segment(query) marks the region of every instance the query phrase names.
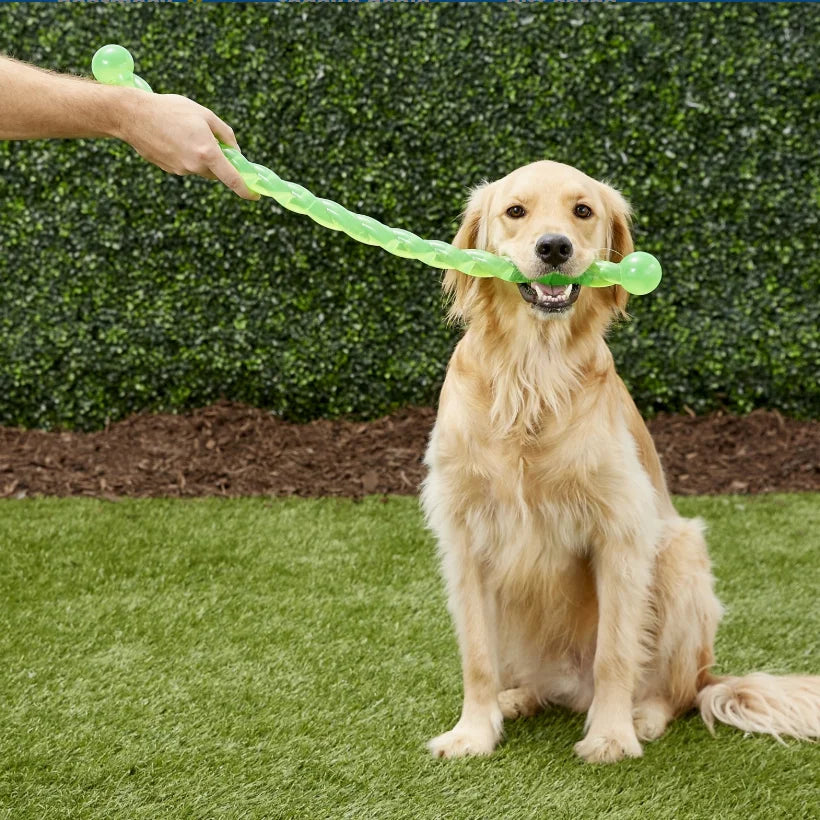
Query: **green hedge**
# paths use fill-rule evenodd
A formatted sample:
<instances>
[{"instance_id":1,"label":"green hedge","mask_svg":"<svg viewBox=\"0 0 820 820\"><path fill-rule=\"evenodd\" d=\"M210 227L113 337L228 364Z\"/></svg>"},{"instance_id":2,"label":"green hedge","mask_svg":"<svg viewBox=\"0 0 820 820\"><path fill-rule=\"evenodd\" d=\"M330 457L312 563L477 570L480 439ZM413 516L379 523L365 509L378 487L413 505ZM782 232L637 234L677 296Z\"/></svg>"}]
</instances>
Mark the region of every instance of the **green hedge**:
<instances>
[{"instance_id":1,"label":"green hedge","mask_svg":"<svg viewBox=\"0 0 820 820\"><path fill-rule=\"evenodd\" d=\"M119 41L135 53L139 72L158 90L184 93L213 108L234 125L246 154L325 197L432 238L452 237L467 187L544 156L570 163L623 189L636 207L636 245L661 257L667 277L657 294L632 300L633 320L611 334L615 358L642 411L773 406L793 415L820 416L820 280L817 51L820 17L812 7L774 4L485 5L20 5L0 6L0 50L53 69L86 73L98 45ZM372 417L401 405L434 402L456 334L442 322L438 272L356 243L265 201L250 205L205 180L168 177L113 140L0 144L0 423L91 428L137 410L199 406L223 396L268 408L296 420L341 415Z\"/></svg>"}]
</instances>

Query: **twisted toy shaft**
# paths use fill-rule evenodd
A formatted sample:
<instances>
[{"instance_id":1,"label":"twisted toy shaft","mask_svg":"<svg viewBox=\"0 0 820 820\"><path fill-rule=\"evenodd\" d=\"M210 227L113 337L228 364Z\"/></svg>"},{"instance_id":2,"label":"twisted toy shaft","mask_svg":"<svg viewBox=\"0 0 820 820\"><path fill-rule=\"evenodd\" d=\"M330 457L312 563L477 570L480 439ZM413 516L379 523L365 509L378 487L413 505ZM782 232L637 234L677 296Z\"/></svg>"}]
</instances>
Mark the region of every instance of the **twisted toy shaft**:
<instances>
[{"instance_id":1,"label":"twisted toy shaft","mask_svg":"<svg viewBox=\"0 0 820 820\"><path fill-rule=\"evenodd\" d=\"M512 263L488 252L477 250L462 250L444 242L424 239L408 231L387 226L368 216L351 212L336 202L317 197L301 185L284 180L265 166L250 162L236 149L222 147L223 153L239 172L249 189L262 195L271 197L289 210L306 215L324 227L343 232L361 243L378 246L399 257L415 259L437 268L455 268L473 276L496 277L523 282L525 278Z\"/></svg>"},{"instance_id":2,"label":"twisted toy shaft","mask_svg":"<svg viewBox=\"0 0 820 820\"><path fill-rule=\"evenodd\" d=\"M271 197L288 210L304 214L325 227L343 232L361 243L378 246L399 257L414 259L434 267L446 269L453 268L475 277L493 277L516 283L529 283L533 281L520 272L512 262L489 252L474 249L464 250L442 241L426 240L408 231L387 226L368 216L354 213L335 202L317 197L302 186L282 179L267 167L250 162L239 151L220 144L223 153L240 174L249 189L261 195ZM648 254L635 252L619 263L595 262L579 277L572 278L553 274L534 280L542 284L555 285L580 284L597 288L619 283L633 294L649 293L660 281L660 264ZM117 45L108 45L98 50L92 61L92 72L98 81L107 84L134 87L151 93L151 88L142 78L134 74L133 58L127 50Z\"/></svg>"}]
</instances>

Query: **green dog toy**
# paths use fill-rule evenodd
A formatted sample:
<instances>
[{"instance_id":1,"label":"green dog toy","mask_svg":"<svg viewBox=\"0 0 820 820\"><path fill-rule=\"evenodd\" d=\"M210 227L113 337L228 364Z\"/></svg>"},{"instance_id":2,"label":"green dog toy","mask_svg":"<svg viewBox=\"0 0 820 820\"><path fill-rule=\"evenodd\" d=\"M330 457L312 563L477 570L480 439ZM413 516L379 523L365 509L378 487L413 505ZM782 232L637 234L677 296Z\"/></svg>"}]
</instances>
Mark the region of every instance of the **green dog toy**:
<instances>
[{"instance_id":1,"label":"green dog toy","mask_svg":"<svg viewBox=\"0 0 820 820\"><path fill-rule=\"evenodd\" d=\"M523 275L510 260L479 250L462 250L442 241L426 240L408 231L389 227L368 216L354 213L330 200L318 198L302 186L282 179L268 168L248 161L238 150L220 144L223 153L240 174L249 189L261 195L274 198L280 205L294 212L304 214L325 227L344 232L356 240L365 244L378 246L399 257L415 259L437 268L453 268L475 277L494 277L511 282L527 284L533 282L555 286L578 284L590 287L605 287L618 283L633 295L644 295L657 288L662 275L660 263L651 255L643 252L632 253L619 262L596 261L579 277L571 278L556 273L533 280ZM120 45L107 45L98 50L92 59L92 73L100 83L132 87L151 92L150 86L140 77L134 74L134 62L130 53Z\"/></svg>"}]
</instances>

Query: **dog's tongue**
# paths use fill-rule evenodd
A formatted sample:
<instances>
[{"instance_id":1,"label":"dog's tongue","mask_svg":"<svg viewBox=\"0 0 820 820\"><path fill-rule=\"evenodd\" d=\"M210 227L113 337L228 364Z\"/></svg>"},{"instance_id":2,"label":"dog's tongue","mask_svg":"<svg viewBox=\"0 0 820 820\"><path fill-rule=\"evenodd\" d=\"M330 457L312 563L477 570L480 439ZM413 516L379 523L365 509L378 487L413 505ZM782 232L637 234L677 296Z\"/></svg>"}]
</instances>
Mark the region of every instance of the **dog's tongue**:
<instances>
[{"instance_id":1,"label":"dog's tongue","mask_svg":"<svg viewBox=\"0 0 820 820\"><path fill-rule=\"evenodd\" d=\"M559 296L563 294L567 286L555 286L545 285L538 283L533 283L532 286L539 294L553 296Z\"/></svg>"}]
</instances>

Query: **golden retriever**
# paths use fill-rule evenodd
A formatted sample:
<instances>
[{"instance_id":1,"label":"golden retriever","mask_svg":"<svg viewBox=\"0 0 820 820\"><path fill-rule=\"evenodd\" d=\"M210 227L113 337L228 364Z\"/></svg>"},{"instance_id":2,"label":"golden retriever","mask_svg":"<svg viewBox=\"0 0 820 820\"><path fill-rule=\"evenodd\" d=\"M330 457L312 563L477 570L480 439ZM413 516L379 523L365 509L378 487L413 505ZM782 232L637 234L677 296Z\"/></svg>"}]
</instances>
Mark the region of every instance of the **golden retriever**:
<instances>
[{"instance_id":1,"label":"golden retriever","mask_svg":"<svg viewBox=\"0 0 820 820\"><path fill-rule=\"evenodd\" d=\"M474 278L450 269L443 285L452 300L450 315L468 326L450 362L426 458L429 471L421 493L427 521L437 537L443 572L461 654L464 694L461 716L454 728L428 742L434 756L490 754L501 738L503 719L532 714L549 703L587 712L585 736L574 748L585 761L608 762L642 755L641 741L659 738L672 718L698 705L710 728L715 718L744 730L806 738L820 735L820 677L712 676L713 642L720 615L700 520L682 519L673 506L651 436L616 370L604 336L611 319L624 311L628 295L622 288L550 287ZM619 258L633 250L628 205L616 190L567 165L541 160L473 191L455 245L488 250L509 258L533 280L554 270L575 278L596 258Z\"/></svg>"}]
</instances>

